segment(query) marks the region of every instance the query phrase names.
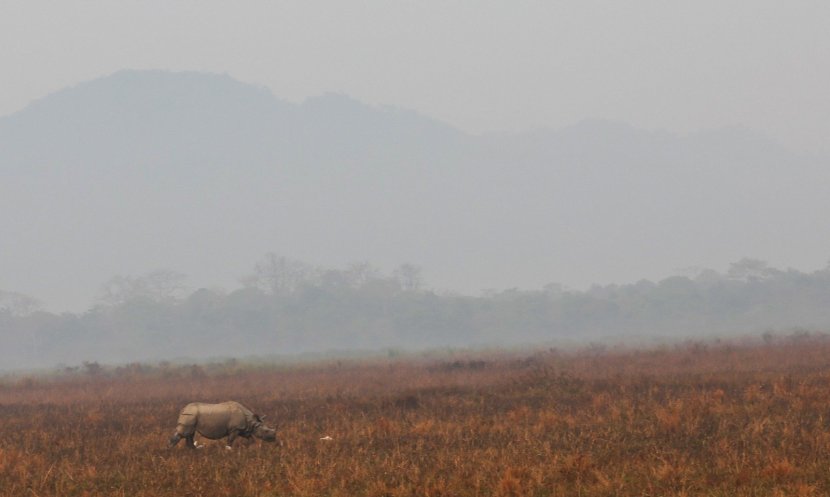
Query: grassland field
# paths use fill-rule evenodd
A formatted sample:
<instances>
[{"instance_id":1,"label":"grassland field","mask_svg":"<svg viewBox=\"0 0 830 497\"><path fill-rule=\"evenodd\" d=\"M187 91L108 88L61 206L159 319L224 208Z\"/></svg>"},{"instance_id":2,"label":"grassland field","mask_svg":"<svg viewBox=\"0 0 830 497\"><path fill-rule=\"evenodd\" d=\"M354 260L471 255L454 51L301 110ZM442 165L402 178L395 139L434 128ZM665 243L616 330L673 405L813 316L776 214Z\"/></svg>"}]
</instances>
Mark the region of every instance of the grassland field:
<instances>
[{"instance_id":1,"label":"grassland field","mask_svg":"<svg viewBox=\"0 0 830 497\"><path fill-rule=\"evenodd\" d=\"M570 352L547 350L519 353L453 353L438 358L412 357L252 367L237 363L195 366L92 368L82 373L45 376L6 377L0 381L0 496L311 496L830 496L830 338L803 334L764 341L693 343L637 350L589 348ZM166 448L181 406L194 401L238 400L275 424L282 445L240 439L230 452L223 441L199 440L204 449Z\"/></svg>"}]
</instances>

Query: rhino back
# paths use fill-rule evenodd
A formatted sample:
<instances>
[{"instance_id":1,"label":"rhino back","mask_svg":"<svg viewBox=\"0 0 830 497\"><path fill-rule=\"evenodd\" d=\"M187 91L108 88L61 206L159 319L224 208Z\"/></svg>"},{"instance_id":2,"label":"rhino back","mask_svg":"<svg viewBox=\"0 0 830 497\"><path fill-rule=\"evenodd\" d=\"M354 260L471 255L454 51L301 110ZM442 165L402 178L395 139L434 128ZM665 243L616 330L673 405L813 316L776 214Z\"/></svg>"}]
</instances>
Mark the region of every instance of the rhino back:
<instances>
[{"instance_id":1,"label":"rhino back","mask_svg":"<svg viewBox=\"0 0 830 497\"><path fill-rule=\"evenodd\" d=\"M243 405L237 402L233 401L229 401L225 403L235 406L233 407L239 410L238 411L241 415L243 419L247 429L252 429L253 425L256 420L254 413Z\"/></svg>"},{"instance_id":2,"label":"rhino back","mask_svg":"<svg viewBox=\"0 0 830 497\"><path fill-rule=\"evenodd\" d=\"M214 439L225 437L233 430L241 430L243 431L247 429L247 418L243 410L242 406L235 402L227 402L218 404L197 404L197 411L196 430L203 436L207 438Z\"/></svg>"}]
</instances>

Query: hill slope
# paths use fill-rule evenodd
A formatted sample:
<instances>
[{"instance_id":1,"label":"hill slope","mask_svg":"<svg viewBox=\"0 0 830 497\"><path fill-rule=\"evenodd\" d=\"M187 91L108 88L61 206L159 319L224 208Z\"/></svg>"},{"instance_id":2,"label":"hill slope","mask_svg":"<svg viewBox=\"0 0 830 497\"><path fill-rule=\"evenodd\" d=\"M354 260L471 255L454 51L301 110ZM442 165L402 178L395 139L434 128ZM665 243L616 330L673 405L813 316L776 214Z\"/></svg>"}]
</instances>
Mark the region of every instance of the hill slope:
<instances>
[{"instance_id":1,"label":"hill slope","mask_svg":"<svg viewBox=\"0 0 830 497\"><path fill-rule=\"evenodd\" d=\"M142 273L157 268L172 268L191 275L191 284L234 286L264 252L272 251L330 266L366 259L388 268L404 261L424 265L428 282L437 287L475 293L482 288L535 287L554 280L573 285L663 276L688 265L721 265L748 256L811 267L822 266L830 246L830 233L815 229L815 215L830 208L822 187L830 178L825 164L801 158L746 130L720 130L687 137L641 131L623 124L589 120L566 129L514 135L471 136L440 122L403 109L368 106L343 95L329 94L295 104L278 99L268 91L220 75L150 71L125 71L55 93L0 121L1 231L0 288L41 297L53 309L88 307L100 284L113 275Z\"/></svg>"}]
</instances>

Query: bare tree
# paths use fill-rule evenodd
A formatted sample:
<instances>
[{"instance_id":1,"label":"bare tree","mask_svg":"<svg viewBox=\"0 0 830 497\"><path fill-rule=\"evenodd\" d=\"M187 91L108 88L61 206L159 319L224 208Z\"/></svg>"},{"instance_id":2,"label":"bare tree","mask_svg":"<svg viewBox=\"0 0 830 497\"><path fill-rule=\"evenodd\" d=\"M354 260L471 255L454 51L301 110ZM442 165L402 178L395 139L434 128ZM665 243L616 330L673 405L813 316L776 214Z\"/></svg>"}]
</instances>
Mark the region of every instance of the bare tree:
<instances>
[{"instance_id":1,"label":"bare tree","mask_svg":"<svg viewBox=\"0 0 830 497\"><path fill-rule=\"evenodd\" d=\"M394 278L399 282L400 286L403 291L419 291L423 283L422 274L422 269L418 266L411 264L401 264L393 273Z\"/></svg>"},{"instance_id":2,"label":"bare tree","mask_svg":"<svg viewBox=\"0 0 830 497\"><path fill-rule=\"evenodd\" d=\"M41 309L41 303L35 298L20 293L3 291L0 290L0 314L6 314L17 317L29 315Z\"/></svg>"},{"instance_id":3,"label":"bare tree","mask_svg":"<svg viewBox=\"0 0 830 497\"><path fill-rule=\"evenodd\" d=\"M138 277L128 276L116 276L107 281L103 286L100 301L110 305L117 305L131 300L144 299L156 302L173 302L183 297L186 287L184 283L187 278L184 274L168 270L157 270Z\"/></svg>"},{"instance_id":4,"label":"bare tree","mask_svg":"<svg viewBox=\"0 0 830 497\"><path fill-rule=\"evenodd\" d=\"M313 268L304 263L279 256L274 253L268 253L260 262L256 264L252 275L242 280L246 286L258 288L276 295L293 293L304 284L308 283L316 273Z\"/></svg>"},{"instance_id":5,"label":"bare tree","mask_svg":"<svg viewBox=\"0 0 830 497\"><path fill-rule=\"evenodd\" d=\"M355 288L360 288L366 285L370 281L379 277L380 275L380 271L368 262L360 262L352 263L347 270L347 273L352 286Z\"/></svg>"}]
</instances>

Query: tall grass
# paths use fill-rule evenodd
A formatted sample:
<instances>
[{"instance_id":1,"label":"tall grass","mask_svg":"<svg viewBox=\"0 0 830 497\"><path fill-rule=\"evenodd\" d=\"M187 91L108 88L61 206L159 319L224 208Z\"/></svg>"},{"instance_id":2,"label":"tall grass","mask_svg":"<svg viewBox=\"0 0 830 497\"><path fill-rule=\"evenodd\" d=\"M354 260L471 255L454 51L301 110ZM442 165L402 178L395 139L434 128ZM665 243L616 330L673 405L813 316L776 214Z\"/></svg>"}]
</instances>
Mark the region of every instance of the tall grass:
<instances>
[{"instance_id":1,"label":"tall grass","mask_svg":"<svg viewBox=\"0 0 830 497\"><path fill-rule=\"evenodd\" d=\"M411 359L317 364L286 368L134 367L57 377L8 379L0 385L0 494L11 496L358 496L692 496L827 495L830 491L830 340L805 336L763 344L696 344L647 350L589 350L567 353L548 350L526 355L489 354L439 359ZM224 442L203 441L205 449L165 448L180 408L189 401L216 401L238 399L276 424L283 446L242 440L233 451L224 450Z\"/></svg>"}]
</instances>

